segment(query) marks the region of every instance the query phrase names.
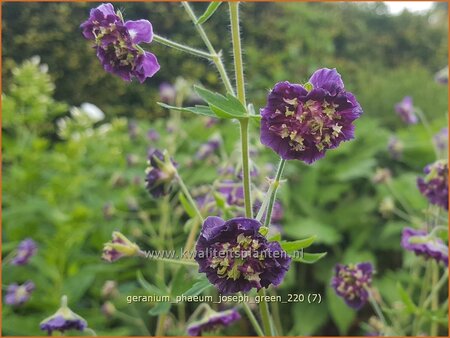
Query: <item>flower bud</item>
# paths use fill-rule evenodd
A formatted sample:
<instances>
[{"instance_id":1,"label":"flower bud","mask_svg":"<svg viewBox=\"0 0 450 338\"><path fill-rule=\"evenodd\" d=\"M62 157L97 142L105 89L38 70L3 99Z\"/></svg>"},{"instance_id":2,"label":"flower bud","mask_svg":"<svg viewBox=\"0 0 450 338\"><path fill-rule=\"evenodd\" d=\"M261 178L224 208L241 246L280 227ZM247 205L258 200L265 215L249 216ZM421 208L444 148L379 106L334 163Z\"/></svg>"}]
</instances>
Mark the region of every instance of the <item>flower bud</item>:
<instances>
[{"instance_id":1,"label":"flower bud","mask_svg":"<svg viewBox=\"0 0 450 338\"><path fill-rule=\"evenodd\" d=\"M116 231L112 235L112 241L104 244L103 253L102 258L109 262L113 262L123 257L129 257L138 255L140 249L138 245L132 242L121 233Z\"/></svg>"}]
</instances>

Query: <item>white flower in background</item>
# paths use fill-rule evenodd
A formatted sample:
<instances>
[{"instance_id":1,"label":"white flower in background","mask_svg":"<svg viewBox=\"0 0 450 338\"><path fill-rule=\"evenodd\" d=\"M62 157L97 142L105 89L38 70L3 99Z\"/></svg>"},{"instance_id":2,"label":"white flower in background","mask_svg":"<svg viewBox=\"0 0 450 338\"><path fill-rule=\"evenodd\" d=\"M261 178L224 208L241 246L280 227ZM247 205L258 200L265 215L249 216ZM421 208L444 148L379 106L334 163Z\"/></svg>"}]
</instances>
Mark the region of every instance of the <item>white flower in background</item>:
<instances>
[{"instance_id":1,"label":"white flower in background","mask_svg":"<svg viewBox=\"0 0 450 338\"><path fill-rule=\"evenodd\" d=\"M97 122L102 120L106 117L105 116L104 112L95 105L90 103L82 103L80 107L82 112L84 112L93 122Z\"/></svg>"}]
</instances>

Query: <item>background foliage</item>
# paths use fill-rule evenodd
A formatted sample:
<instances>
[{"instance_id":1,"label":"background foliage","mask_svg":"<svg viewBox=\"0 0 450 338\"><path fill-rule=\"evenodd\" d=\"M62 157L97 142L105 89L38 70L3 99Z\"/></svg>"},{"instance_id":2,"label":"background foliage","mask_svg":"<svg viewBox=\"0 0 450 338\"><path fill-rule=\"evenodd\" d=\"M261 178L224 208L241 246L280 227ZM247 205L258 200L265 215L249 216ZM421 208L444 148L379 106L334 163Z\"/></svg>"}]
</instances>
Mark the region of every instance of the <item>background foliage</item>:
<instances>
[{"instance_id":1,"label":"background foliage","mask_svg":"<svg viewBox=\"0 0 450 338\"><path fill-rule=\"evenodd\" d=\"M92 3L3 3L3 141L3 254L8 254L24 237L33 237L39 244L39 254L25 267L3 266L3 284L33 279L37 287L29 303L19 308L3 306L3 335L39 335L38 323L56 310L61 294L67 294L72 308L87 319L90 326L103 335L144 335L154 331L154 304L126 304L124 295L145 294L135 277L138 270L156 289L163 290L168 286L175 293L195 283L197 275L147 261L127 260L108 265L99 259L102 245L117 228L147 248L180 247L190 225L176 193L161 201L151 200L143 185L147 150L153 146L166 147L173 153L188 184L198 188L215 180L219 163L236 159L237 126L221 123L205 129L206 120L171 114L157 106L159 84L164 81L173 82L179 76L221 90L214 70L207 63L156 44L148 46L160 59L161 71L144 85L126 83L102 70L89 44L81 36L78 26L87 16ZM411 256L402 253L399 245L401 229L409 224L395 215L383 216L379 210L381 201L391 193L383 186L373 185L372 178L378 167L389 167L394 175L393 186L419 217L427 204L416 189L415 178L434 157L430 136L423 126L404 127L392 107L406 95L412 95L416 105L424 110L435 132L446 125L447 87L436 84L432 76L447 63L447 8L444 2L422 16L405 12L397 16L389 15L383 4L277 3L245 3L242 7L242 24L248 96L257 108L262 106L268 89L281 80L304 82L316 67L336 67L363 107L365 114L357 123L356 140L343 145L312 166L288 162L286 177L290 183L282 186L280 196L285 211L282 226L285 237L294 239L315 234L319 237L313 251L328 251L328 256L316 265L293 265L279 293L318 292L323 295L323 304L280 304L284 329L291 335L365 334L360 324L372 314L368 307L357 313L349 309L330 291L329 284L334 263L369 260L376 265L379 290L393 304L400 301L396 289L396 281L408 281L412 278L402 266L409 264ZM181 7L175 3L117 3L129 19L150 18L156 33L195 47L203 47ZM231 71L231 61L227 14L224 5L206 25L213 44L223 51L226 65ZM133 317L106 317L101 312L103 283L110 279L119 281L121 297L113 299L116 308ZM253 127L254 162L260 169L260 184L269 172L266 164L276 162L274 154L259 145L257 128ZM106 112L106 120L96 123L69 113L69 107L92 102ZM221 135L222 149L205 163L192 156L211 135ZM403 142L406 150L400 160L391 159L387 151L387 142L394 133ZM242 335L253 333L244 320L226 332ZM150 127L158 130L162 138L156 144L148 139L147 132ZM183 334L181 325L172 325L168 334ZM205 4L194 4L199 14ZM187 95L186 101L196 99Z\"/></svg>"}]
</instances>

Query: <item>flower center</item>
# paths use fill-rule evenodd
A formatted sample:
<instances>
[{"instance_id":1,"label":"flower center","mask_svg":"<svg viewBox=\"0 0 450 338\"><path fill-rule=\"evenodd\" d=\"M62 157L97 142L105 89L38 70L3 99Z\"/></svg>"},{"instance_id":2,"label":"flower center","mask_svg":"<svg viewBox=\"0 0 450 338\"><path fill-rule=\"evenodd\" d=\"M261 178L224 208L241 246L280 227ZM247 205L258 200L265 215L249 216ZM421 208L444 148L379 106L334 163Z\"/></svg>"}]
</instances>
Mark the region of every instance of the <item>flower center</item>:
<instances>
[{"instance_id":1,"label":"flower center","mask_svg":"<svg viewBox=\"0 0 450 338\"><path fill-rule=\"evenodd\" d=\"M332 140L338 137L342 132L342 126L338 122L342 117L336 113L338 105L334 103L325 101L321 102L313 100L309 100L305 102L299 102L297 98L291 99L283 98L286 104L284 113L277 109L271 118L278 117L280 122L271 126L270 129L278 134L282 138L289 138L289 144L292 150L297 151L304 151L313 144L319 152L332 145Z\"/></svg>"},{"instance_id":2,"label":"flower center","mask_svg":"<svg viewBox=\"0 0 450 338\"><path fill-rule=\"evenodd\" d=\"M246 236L243 234L239 234L235 243L225 242L227 243L215 243L212 248L213 252L213 256L210 260L209 266L216 270L218 276L221 278L236 280L242 277L246 280L254 282L257 287L260 287L260 275L263 270L264 264L263 266L264 258L263 251L259 250L261 245L258 239L252 239L251 236Z\"/></svg>"}]
</instances>

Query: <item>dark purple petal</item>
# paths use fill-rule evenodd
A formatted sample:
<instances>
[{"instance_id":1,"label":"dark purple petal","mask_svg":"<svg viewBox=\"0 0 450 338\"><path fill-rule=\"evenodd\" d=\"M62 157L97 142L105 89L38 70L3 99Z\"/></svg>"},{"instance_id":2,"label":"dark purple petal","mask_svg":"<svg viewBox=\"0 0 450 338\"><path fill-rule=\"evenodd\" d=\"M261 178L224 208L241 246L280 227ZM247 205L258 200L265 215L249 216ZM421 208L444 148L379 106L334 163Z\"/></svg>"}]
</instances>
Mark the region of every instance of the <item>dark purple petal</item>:
<instances>
[{"instance_id":1,"label":"dark purple petal","mask_svg":"<svg viewBox=\"0 0 450 338\"><path fill-rule=\"evenodd\" d=\"M147 77L152 77L155 73L159 71L160 67L157 59L155 55L149 52L145 52L137 57L136 62L135 68L132 74L137 77L140 82L143 83Z\"/></svg>"},{"instance_id":2,"label":"dark purple petal","mask_svg":"<svg viewBox=\"0 0 450 338\"><path fill-rule=\"evenodd\" d=\"M335 68L332 69L324 68L316 71L311 77L308 81L316 88L321 88L325 89L332 95L336 94L335 93L344 89L344 84L342 80L341 75L337 72Z\"/></svg>"}]
</instances>

